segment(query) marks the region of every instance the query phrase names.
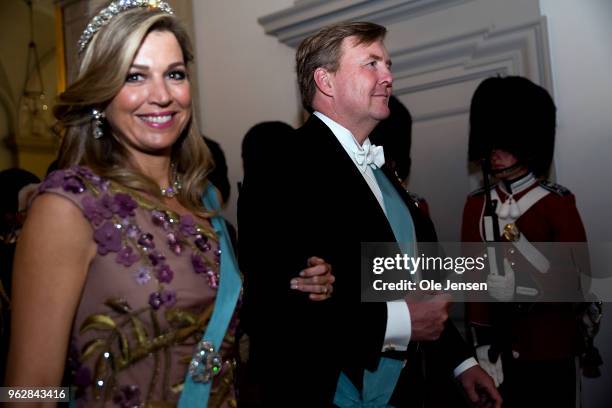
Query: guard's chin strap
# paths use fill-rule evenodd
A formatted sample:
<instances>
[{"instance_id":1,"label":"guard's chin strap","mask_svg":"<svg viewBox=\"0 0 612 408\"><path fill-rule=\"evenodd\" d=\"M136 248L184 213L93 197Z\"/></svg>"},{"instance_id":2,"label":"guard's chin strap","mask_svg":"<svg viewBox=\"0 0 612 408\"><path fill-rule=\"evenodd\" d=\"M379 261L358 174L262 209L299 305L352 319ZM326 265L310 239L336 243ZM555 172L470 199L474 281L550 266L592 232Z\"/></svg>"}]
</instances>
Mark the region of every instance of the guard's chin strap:
<instances>
[{"instance_id":1,"label":"guard's chin strap","mask_svg":"<svg viewBox=\"0 0 612 408\"><path fill-rule=\"evenodd\" d=\"M524 165L522 163L518 161L516 163L511 166L506 167L501 169L491 169L491 172L496 176L498 176L506 174Z\"/></svg>"}]
</instances>

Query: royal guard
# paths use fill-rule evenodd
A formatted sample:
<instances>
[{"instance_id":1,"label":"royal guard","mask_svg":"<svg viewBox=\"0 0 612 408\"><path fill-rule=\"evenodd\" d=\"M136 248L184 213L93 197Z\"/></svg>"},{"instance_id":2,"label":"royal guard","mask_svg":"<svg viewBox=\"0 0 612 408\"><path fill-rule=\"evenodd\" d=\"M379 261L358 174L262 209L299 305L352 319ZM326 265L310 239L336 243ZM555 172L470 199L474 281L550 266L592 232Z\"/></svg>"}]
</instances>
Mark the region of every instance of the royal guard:
<instances>
[{"instance_id":1,"label":"royal guard","mask_svg":"<svg viewBox=\"0 0 612 408\"><path fill-rule=\"evenodd\" d=\"M601 362L592 341L601 312L600 304L571 301L561 302L541 302L552 294L559 300L559 294L580 292L579 266L551 258L537 243L563 242L568 243L586 242L586 234L572 194L568 189L544 179L552 162L556 124L556 109L552 98L545 89L522 77L495 77L484 80L477 88L471 101L470 122L469 158L482 167L485 187L474 192L467 198L463 214L462 242L504 242L508 244L488 247L489 270L486 277L491 303L467 303L467 318L479 362L495 380L503 396L505 407L576 407L580 399L580 378L577 357L583 356L588 364L598 366ZM496 183L489 184L489 176L494 176ZM595 309L597 313L584 313Z\"/></svg>"}]
</instances>

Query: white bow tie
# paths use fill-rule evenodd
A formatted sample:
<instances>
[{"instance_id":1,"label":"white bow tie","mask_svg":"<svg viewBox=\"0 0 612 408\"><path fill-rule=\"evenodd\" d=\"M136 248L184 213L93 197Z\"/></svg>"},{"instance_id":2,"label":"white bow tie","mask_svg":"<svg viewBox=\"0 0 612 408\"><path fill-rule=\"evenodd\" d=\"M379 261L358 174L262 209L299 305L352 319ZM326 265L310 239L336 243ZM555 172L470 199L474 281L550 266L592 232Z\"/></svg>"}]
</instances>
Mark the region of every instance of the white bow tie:
<instances>
[{"instance_id":1,"label":"white bow tie","mask_svg":"<svg viewBox=\"0 0 612 408\"><path fill-rule=\"evenodd\" d=\"M363 148L355 152L355 160L362 172L366 171L368 165L374 169L379 168L385 163L385 159L383 150L383 146L378 146L371 144L364 144Z\"/></svg>"}]
</instances>

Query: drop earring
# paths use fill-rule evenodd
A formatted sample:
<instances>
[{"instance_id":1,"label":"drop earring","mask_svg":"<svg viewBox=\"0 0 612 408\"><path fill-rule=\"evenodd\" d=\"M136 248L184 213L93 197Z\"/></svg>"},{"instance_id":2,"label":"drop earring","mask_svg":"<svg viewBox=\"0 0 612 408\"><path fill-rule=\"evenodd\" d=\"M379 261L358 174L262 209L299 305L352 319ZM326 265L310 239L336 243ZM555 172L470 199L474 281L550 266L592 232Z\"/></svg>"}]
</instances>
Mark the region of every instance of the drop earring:
<instances>
[{"instance_id":1,"label":"drop earring","mask_svg":"<svg viewBox=\"0 0 612 408\"><path fill-rule=\"evenodd\" d=\"M94 127L93 131L93 135L95 139L99 139L104 136L103 125L103 120L105 117L105 113L95 109L92 110L93 122L93 127Z\"/></svg>"}]
</instances>

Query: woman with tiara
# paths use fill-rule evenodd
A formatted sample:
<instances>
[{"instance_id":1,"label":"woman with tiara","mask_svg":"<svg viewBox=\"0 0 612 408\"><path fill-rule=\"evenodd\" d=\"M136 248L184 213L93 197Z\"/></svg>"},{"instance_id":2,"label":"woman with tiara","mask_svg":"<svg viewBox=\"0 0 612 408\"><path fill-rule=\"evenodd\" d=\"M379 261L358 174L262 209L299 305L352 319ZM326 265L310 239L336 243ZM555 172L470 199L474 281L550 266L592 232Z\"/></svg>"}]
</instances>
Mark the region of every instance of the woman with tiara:
<instances>
[{"instance_id":1,"label":"woman with tiara","mask_svg":"<svg viewBox=\"0 0 612 408\"><path fill-rule=\"evenodd\" d=\"M75 403L90 406L233 406L233 343L241 281L213 186L206 180L212 165L208 148L195 128L188 66L192 59L189 37L165 1L119 0L108 4L90 22L79 41L80 59L78 77L60 97L55 112L63 133L58 170L44 179L32 201L16 252L13 283L12 328L7 377L8 385L33 387L70 385ZM313 301L325 300L331 295L333 279L330 266L321 259L312 256L292 281ZM262 269L271 260L262 253Z\"/></svg>"}]
</instances>

